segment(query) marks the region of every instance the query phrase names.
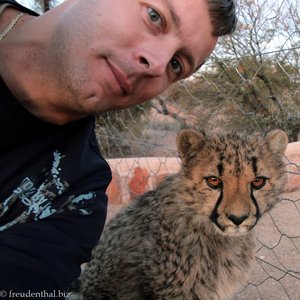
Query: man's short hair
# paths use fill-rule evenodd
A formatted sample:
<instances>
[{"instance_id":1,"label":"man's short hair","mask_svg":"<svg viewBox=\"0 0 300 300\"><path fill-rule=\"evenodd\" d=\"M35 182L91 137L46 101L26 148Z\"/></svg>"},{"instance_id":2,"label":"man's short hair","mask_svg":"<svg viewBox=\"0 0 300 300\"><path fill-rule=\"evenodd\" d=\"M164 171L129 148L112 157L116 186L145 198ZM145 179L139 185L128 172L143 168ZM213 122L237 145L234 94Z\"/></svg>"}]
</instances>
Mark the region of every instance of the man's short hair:
<instances>
[{"instance_id":1,"label":"man's short hair","mask_svg":"<svg viewBox=\"0 0 300 300\"><path fill-rule=\"evenodd\" d=\"M220 36L230 34L235 30L237 21L236 13L235 8L235 0L207 0L209 11L210 16L213 28L212 35L217 37Z\"/></svg>"}]
</instances>

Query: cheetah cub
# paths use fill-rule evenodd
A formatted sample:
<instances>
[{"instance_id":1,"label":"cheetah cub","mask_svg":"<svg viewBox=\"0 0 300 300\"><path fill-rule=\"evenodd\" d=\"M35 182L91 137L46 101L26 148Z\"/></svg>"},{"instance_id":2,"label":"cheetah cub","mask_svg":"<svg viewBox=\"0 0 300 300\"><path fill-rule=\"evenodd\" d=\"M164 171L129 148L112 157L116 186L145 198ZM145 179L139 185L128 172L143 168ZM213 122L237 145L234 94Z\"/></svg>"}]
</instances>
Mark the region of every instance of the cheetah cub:
<instances>
[{"instance_id":1,"label":"cheetah cub","mask_svg":"<svg viewBox=\"0 0 300 300\"><path fill-rule=\"evenodd\" d=\"M190 300L199 299L203 300L228 299L239 286L244 283L254 255L254 240L252 230L261 216L280 200L286 181L286 176L283 157L288 141L287 135L281 130L270 131L264 138L256 136L243 136L235 134L221 135L208 135L190 130L184 130L177 136L177 145L182 163L181 172L165 180L154 190L148 192L134 200L127 208L108 223L100 240L93 252L93 257L86 267L81 277L81 299L157 300L162 299L174 300L179 299Z\"/></svg>"}]
</instances>

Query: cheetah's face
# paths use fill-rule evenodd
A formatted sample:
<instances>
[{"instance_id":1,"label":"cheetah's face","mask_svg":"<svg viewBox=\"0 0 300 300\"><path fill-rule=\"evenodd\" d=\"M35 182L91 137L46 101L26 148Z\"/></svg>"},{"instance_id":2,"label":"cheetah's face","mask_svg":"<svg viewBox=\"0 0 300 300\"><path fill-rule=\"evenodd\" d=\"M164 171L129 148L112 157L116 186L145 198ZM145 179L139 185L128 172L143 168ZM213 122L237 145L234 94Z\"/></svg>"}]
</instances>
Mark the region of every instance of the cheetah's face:
<instances>
[{"instance_id":1,"label":"cheetah's face","mask_svg":"<svg viewBox=\"0 0 300 300\"><path fill-rule=\"evenodd\" d=\"M177 144L183 164L184 183L188 186L192 200L186 200L195 210L197 214L208 217L220 233L231 235L247 234L255 225L263 213L267 211L280 200L286 181L285 167L283 161L283 155L288 142L287 135L281 130L273 130L263 139L257 136L245 137L234 134L224 136L218 135L208 136L189 130L184 130L178 135Z\"/></svg>"}]
</instances>

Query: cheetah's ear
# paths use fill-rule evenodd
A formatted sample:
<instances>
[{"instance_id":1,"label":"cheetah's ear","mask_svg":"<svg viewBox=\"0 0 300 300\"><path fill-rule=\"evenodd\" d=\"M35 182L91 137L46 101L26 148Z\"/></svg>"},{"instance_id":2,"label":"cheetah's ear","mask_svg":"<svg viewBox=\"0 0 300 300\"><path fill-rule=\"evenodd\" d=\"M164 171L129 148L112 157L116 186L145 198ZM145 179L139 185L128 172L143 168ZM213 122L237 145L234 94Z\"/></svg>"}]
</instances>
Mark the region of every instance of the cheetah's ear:
<instances>
[{"instance_id":1,"label":"cheetah's ear","mask_svg":"<svg viewBox=\"0 0 300 300\"><path fill-rule=\"evenodd\" d=\"M180 157L183 163L187 163L203 146L205 143L205 133L203 132L199 133L193 130L187 129L180 131L177 137L176 141L179 154Z\"/></svg>"},{"instance_id":2,"label":"cheetah's ear","mask_svg":"<svg viewBox=\"0 0 300 300\"><path fill-rule=\"evenodd\" d=\"M286 149L288 142L288 138L287 134L284 131L277 129L271 131L266 135L265 140L268 150L274 153L276 153L280 155L283 155Z\"/></svg>"}]
</instances>

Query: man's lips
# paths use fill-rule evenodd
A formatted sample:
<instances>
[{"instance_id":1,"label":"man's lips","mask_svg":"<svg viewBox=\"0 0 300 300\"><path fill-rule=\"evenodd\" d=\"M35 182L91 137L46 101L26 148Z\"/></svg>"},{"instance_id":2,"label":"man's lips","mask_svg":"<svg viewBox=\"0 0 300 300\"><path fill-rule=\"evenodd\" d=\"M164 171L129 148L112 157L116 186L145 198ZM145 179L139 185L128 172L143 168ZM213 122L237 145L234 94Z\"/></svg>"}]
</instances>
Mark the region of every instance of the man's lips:
<instances>
[{"instance_id":1,"label":"man's lips","mask_svg":"<svg viewBox=\"0 0 300 300\"><path fill-rule=\"evenodd\" d=\"M130 90L130 84L128 80L126 75L120 70L118 69L112 64L107 60L107 62L114 76L125 96L128 95L128 94Z\"/></svg>"}]
</instances>

